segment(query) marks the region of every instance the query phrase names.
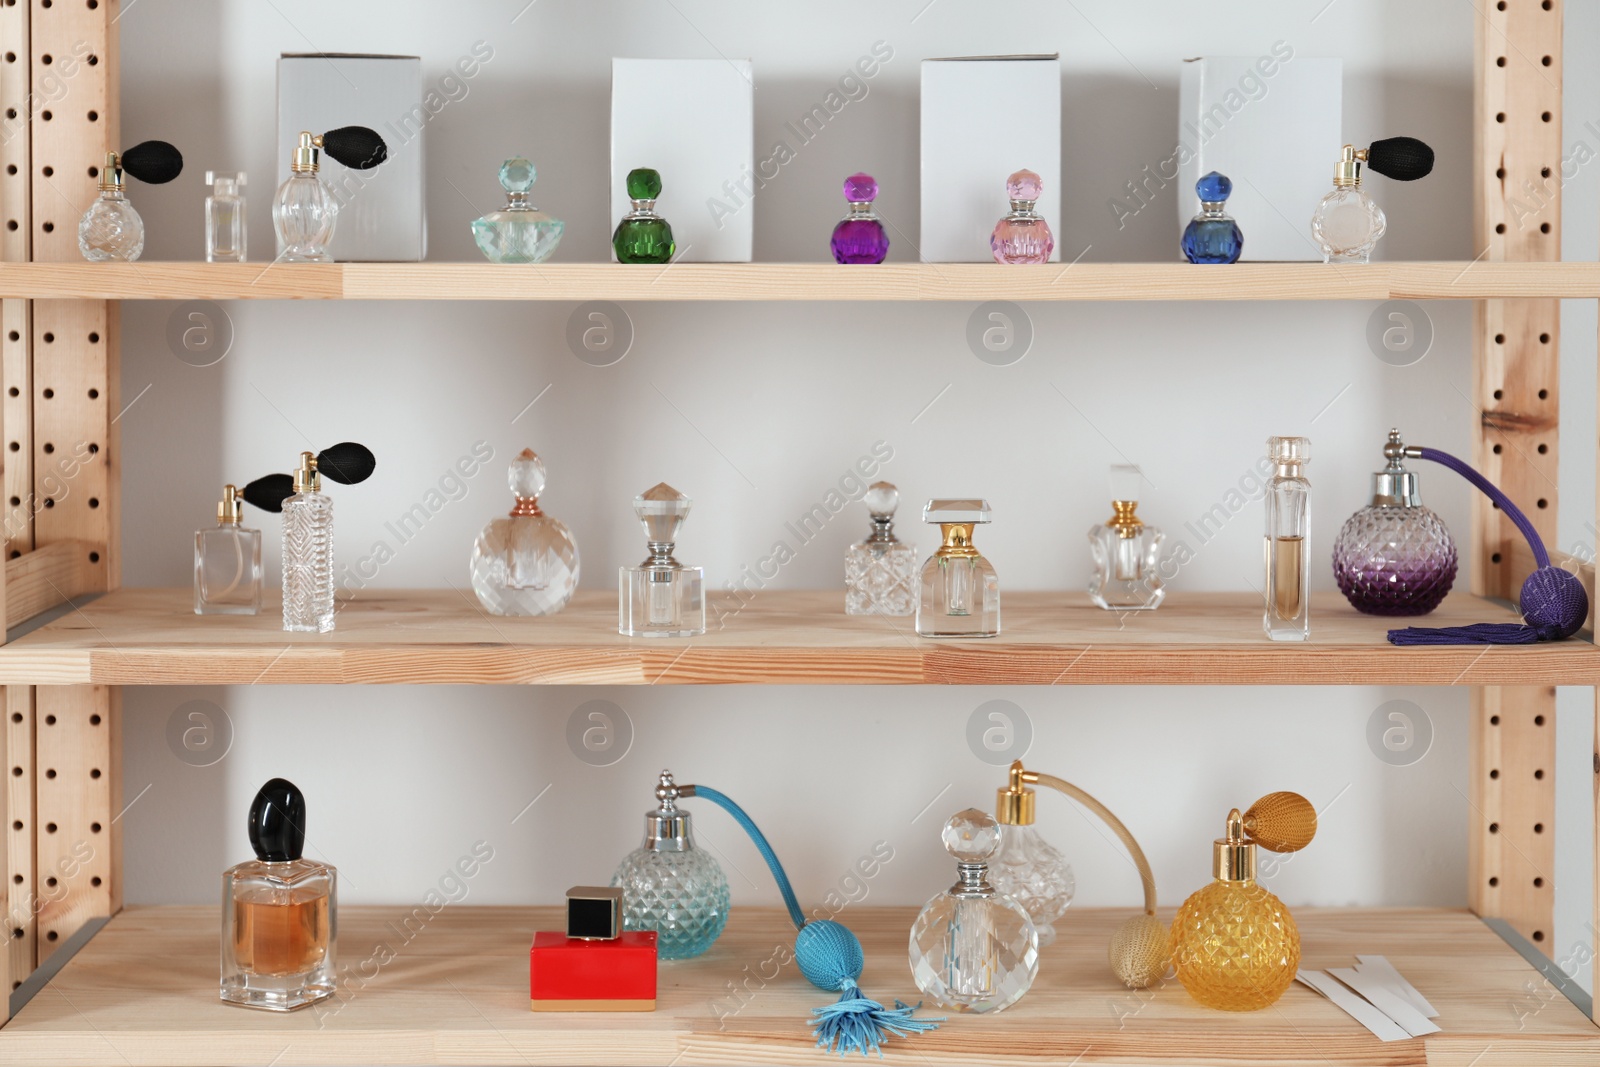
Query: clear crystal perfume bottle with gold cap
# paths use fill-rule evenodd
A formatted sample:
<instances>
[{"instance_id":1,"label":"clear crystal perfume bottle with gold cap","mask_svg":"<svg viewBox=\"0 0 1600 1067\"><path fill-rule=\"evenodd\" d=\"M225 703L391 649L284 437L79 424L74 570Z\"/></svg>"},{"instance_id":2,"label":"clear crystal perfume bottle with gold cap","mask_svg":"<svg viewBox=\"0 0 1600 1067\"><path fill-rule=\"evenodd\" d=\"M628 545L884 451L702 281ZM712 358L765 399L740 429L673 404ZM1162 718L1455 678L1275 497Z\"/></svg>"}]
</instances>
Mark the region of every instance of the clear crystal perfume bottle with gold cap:
<instances>
[{"instance_id":1,"label":"clear crystal perfume bottle with gold cap","mask_svg":"<svg viewBox=\"0 0 1600 1067\"><path fill-rule=\"evenodd\" d=\"M283 577L283 630L295 632L328 632L334 629L334 601L332 499L322 492L317 456L303 451L300 464L293 476L293 495L282 503L283 527L282 561Z\"/></svg>"},{"instance_id":2,"label":"clear crystal perfume bottle with gold cap","mask_svg":"<svg viewBox=\"0 0 1600 1067\"><path fill-rule=\"evenodd\" d=\"M853 615L911 616L916 611L916 556L914 548L899 540L893 532L893 518L899 499L898 489L888 481L871 484L863 498L872 519L872 529L869 536L851 546L846 556L846 614Z\"/></svg>"},{"instance_id":3,"label":"clear crystal perfume bottle with gold cap","mask_svg":"<svg viewBox=\"0 0 1600 1067\"><path fill-rule=\"evenodd\" d=\"M510 465L509 484L516 501L509 515L494 519L483 529L475 543L471 560L471 580L476 595L488 612L508 616L536 616L556 613L566 606L578 586L580 560L577 546L567 526L542 512L537 501L546 484L545 465L531 449L524 449Z\"/></svg>"},{"instance_id":4,"label":"clear crystal perfume bottle with gold cap","mask_svg":"<svg viewBox=\"0 0 1600 1067\"><path fill-rule=\"evenodd\" d=\"M705 633L705 611L703 593L703 568L682 566L673 555L677 535L693 504L690 498L663 482L640 494L633 503L635 511L645 531L649 556L641 565L619 569L619 632L626 637L688 637Z\"/></svg>"},{"instance_id":5,"label":"clear crystal perfume bottle with gold cap","mask_svg":"<svg viewBox=\"0 0 1600 1067\"><path fill-rule=\"evenodd\" d=\"M995 637L1000 633L1000 592L996 571L973 545L973 527L990 522L991 512L986 499L929 499L922 514L925 523L940 525L942 544L923 565L916 619L917 634L928 637Z\"/></svg>"},{"instance_id":6,"label":"clear crystal perfume bottle with gold cap","mask_svg":"<svg viewBox=\"0 0 1600 1067\"><path fill-rule=\"evenodd\" d=\"M1229 813L1225 837L1214 841L1214 882L1192 894L1179 909L1170 931L1169 950L1178 979L1194 998L1210 1008L1232 1011L1260 1010L1274 1003L1294 980L1300 958L1299 933L1291 913L1279 898L1257 882L1256 845L1281 853L1295 852L1309 844L1316 832L1316 812L1307 799L1292 792L1277 792L1262 798L1242 815L1236 808Z\"/></svg>"},{"instance_id":7,"label":"clear crystal perfume bottle with gold cap","mask_svg":"<svg viewBox=\"0 0 1600 1067\"><path fill-rule=\"evenodd\" d=\"M256 614L260 611L262 590L261 535L259 530L245 528L242 523L242 499L234 485L225 485L223 496L217 507L217 524L214 528L198 531L195 538L194 609L197 614Z\"/></svg>"},{"instance_id":8,"label":"clear crystal perfume bottle with gold cap","mask_svg":"<svg viewBox=\"0 0 1600 1067\"><path fill-rule=\"evenodd\" d=\"M1110 470L1113 516L1104 523L1092 527L1088 534L1095 570L1088 589L1091 600L1103 610L1150 610L1160 605L1165 594L1158 568L1159 554L1164 535L1159 529L1144 524L1136 514L1141 480L1140 468L1130 465L1113 465Z\"/></svg>"}]
</instances>

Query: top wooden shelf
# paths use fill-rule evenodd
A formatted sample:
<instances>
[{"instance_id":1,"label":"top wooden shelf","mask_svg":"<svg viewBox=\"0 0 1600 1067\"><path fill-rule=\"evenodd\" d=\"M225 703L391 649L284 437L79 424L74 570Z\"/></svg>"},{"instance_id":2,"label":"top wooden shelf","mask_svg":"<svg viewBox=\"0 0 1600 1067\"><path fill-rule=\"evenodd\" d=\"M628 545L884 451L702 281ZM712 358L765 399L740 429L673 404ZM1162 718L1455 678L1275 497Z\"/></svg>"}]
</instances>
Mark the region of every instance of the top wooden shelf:
<instances>
[{"instance_id":1,"label":"top wooden shelf","mask_svg":"<svg viewBox=\"0 0 1600 1067\"><path fill-rule=\"evenodd\" d=\"M156 300L212 299L475 300L690 300L965 301L1000 299L1019 301L1354 300L1469 300L1497 298L1600 298L1600 263L1399 262L1337 267L1314 263L1246 263L1223 267L1170 263L1086 263L1020 267L991 264L888 264L858 267L815 263L674 264L663 267L593 263L510 266L485 263L213 264L194 262L76 263L0 263L0 297L34 299Z\"/></svg>"}]
</instances>

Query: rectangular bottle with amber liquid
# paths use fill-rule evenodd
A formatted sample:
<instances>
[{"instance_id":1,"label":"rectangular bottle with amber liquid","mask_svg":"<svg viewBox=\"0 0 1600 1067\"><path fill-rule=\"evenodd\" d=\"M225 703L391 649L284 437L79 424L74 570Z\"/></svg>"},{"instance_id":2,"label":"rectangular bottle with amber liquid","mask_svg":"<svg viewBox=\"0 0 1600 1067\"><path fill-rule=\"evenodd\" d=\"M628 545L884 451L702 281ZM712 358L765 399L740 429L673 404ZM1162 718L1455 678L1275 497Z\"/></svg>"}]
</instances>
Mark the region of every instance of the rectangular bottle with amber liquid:
<instances>
[{"instance_id":1,"label":"rectangular bottle with amber liquid","mask_svg":"<svg viewBox=\"0 0 1600 1067\"><path fill-rule=\"evenodd\" d=\"M1309 602L1310 556L1308 549L1309 527L1309 483L1304 475L1304 467L1309 461L1309 440L1301 437L1273 437L1268 439L1268 454L1276 468L1266 493L1265 576L1266 597L1264 627L1267 636L1274 641L1309 641Z\"/></svg>"}]
</instances>

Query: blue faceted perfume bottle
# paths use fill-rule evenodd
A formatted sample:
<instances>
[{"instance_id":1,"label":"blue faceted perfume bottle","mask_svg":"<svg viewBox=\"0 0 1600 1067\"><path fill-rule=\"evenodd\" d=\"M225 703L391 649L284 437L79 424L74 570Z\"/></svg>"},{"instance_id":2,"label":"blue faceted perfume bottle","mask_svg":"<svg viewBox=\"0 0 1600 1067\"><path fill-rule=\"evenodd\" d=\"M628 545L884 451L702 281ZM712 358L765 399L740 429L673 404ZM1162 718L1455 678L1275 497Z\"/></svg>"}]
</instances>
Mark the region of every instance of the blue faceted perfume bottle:
<instances>
[{"instance_id":1,"label":"blue faceted perfume bottle","mask_svg":"<svg viewBox=\"0 0 1600 1067\"><path fill-rule=\"evenodd\" d=\"M1232 182L1224 175L1214 170L1198 180L1195 187L1203 209L1186 226L1180 245L1188 262L1200 264L1229 264L1237 261L1242 251L1242 234L1235 220L1224 211L1225 203L1232 190Z\"/></svg>"}]
</instances>

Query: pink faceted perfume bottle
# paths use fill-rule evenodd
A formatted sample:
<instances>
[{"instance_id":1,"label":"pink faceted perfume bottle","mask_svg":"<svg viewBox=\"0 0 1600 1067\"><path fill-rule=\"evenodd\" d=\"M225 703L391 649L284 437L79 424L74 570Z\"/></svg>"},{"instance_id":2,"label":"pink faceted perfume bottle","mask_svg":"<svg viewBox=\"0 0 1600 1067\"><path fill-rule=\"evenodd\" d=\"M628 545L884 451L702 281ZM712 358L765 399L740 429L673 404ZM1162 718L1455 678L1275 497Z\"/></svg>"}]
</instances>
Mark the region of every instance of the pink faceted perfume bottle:
<instances>
[{"instance_id":1,"label":"pink faceted perfume bottle","mask_svg":"<svg viewBox=\"0 0 1600 1067\"><path fill-rule=\"evenodd\" d=\"M995 261L1004 264L1041 264L1047 262L1054 248L1054 239L1047 221L1035 211L1035 205L1042 192L1042 181L1038 174L1025 169L1014 173L1007 179L1007 190L1012 210L998 222L992 233L991 246Z\"/></svg>"},{"instance_id":2,"label":"pink faceted perfume bottle","mask_svg":"<svg viewBox=\"0 0 1600 1067\"><path fill-rule=\"evenodd\" d=\"M883 226L873 210L873 202L878 192L878 184L872 176L865 173L856 173L845 179L843 187L844 195L850 205L850 213L835 226L831 238L831 249L836 261L841 264L877 264L883 262L887 254L889 241Z\"/></svg>"}]
</instances>

